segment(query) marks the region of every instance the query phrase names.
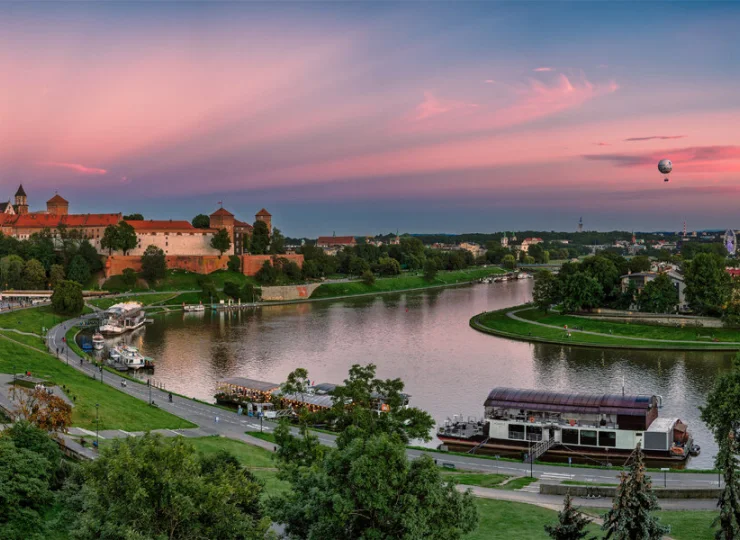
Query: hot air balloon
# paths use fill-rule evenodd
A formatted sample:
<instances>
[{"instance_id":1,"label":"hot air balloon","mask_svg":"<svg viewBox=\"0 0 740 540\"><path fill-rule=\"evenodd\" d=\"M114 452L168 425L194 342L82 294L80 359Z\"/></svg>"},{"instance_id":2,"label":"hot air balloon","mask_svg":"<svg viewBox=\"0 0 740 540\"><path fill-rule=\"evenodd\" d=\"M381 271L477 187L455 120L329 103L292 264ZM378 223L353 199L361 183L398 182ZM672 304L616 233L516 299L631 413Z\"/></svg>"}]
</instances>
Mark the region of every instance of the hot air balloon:
<instances>
[{"instance_id":1,"label":"hot air balloon","mask_svg":"<svg viewBox=\"0 0 740 540\"><path fill-rule=\"evenodd\" d=\"M672 169L672 162L667 159L661 159L658 164L658 169L662 174L667 175L671 173ZM664 178L664 182L668 182L669 178L667 176Z\"/></svg>"}]
</instances>

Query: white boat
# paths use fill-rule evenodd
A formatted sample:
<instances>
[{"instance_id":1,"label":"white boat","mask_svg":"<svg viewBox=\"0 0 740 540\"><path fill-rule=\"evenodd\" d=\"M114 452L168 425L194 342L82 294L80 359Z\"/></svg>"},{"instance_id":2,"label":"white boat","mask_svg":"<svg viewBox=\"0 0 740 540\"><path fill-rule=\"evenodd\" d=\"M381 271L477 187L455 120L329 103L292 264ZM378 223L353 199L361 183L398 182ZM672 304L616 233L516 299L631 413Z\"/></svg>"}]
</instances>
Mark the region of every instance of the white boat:
<instances>
[{"instance_id":1,"label":"white boat","mask_svg":"<svg viewBox=\"0 0 740 540\"><path fill-rule=\"evenodd\" d=\"M111 359L129 369L136 370L145 367L150 367L152 364L151 360L141 355L136 347L125 345L120 345L111 350Z\"/></svg>"},{"instance_id":2,"label":"white boat","mask_svg":"<svg viewBox=\"0 0 740 540\"><path fill-rule=\"evenodd\" d=\"M200 312L205 311L205 306L202 304L183 304L183 310L186 312Z\"/></svg>"},{"instance_id":3,"label":"white boat","mask_svg":"<svg viewBox=\"0 0 740 540\"><path fill-rule=\"evenodd\" d=\"M92 338L93 346L95 350L102 350L104 347L105 343L103 335L98 332L96 332L93 336Z\"/></svg>"},{"instance_id":4,"label":"white boat","mask_svg":"<svg viewBox=\"0 0 740 540\"><path fill-rule=\"evenodd\" d=\"M123 303L115 304L105 311L99 331L103 334L108 334L119 335L127 331L134 330L144 325L146 320L144 311L142 309L142 304L137 302L125 302Z\"/></svg>"}]
</instances>

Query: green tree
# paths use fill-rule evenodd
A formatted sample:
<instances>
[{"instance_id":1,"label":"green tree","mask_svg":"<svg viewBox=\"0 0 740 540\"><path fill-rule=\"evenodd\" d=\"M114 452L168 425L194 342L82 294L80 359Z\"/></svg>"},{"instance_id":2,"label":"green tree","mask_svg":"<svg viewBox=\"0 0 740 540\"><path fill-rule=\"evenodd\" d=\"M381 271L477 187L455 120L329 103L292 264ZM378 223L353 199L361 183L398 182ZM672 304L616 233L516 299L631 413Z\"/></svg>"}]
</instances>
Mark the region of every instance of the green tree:
<instances>
[{"instance_id":1,"label":"green tree","mask_svg":"<svg viewBox=\"0 0 740 540\"><path fill-rule=\"evenodd\" d=\"M152 283L165 277L167 268L167 264L164 251L160 248L150 244L146 249L141 258L141 273L143 278Z\"/></svg>"},{"instance_id":2,"label":"green tree","mask_svg":"<svg viewBox=\"0 0 740 540\"><path fill-rule=\"evenodd\" d=\"M370 265L366 260L354 255L350 257L349 266L349 274L355 276L360 276L366 271L370 270Z\"/></svg>"},{"instance_id":3,"label":"green tree","mask_svg":"<svg viewBox=\"0 0 740 540\"><path fill-rule=\"evenodd\" d=\"M46 273L42 264L38 261L34 259L30 259L25 263L23 271L23 285L25 289L34 290L39 290L46 289Z\"/></svg>"},{"instance_id":4,"label":"green tree","mask_svg":"<svg viewBox=\"0 0 740 540\"><path fill-rule=\"evenodd\" d=\"M678 292L668 275L663 273L659 275L653 280L647 283L639 295L638 300L640 311L655 313L669 313L675 311L678 301Z\"/></svg>"},{"instance_id":5,"label":"green tree","mask_svg":"<svg viewBox=\"0 0 740 540\"><path fill-rule=\"evenodd\" d=\"M210 228L210 219L208 215L202 214L198 214L193 218L191 223L193 227L201 229L205 229Z\"/></svg>"},{"instance_id":6,"label":"green tree","mask_svg":"<svg viewBox=\"0 0 740 540\"><path fill-rule=\"evenodd\" d=\"M401 272L401 268L399 263L396 259L388 257L381 257L378 261L377 270L380 275L386 276L390 276L399 275Z\"/></svg>"},{"instance_id":7,"label":"green tree","mask_svg":"<svg viewBox=\"0 0 740 540\"><path fill-rule=\"evenodd\" d=\"M131 268L125 268L122 272L122 281L125 286L129 289L133 288L136 284L138 277L136 272Z\"/></svg>"},{"instance_id":8,"label":"green tree","mask_svg":"<svg viewBox=\"0 0 740 540\"><path fill-rule=\"evenodd\" d=\"M222 228L215 234L211 240L210 245L212 248L218 250L221 256L227 251L231 248L231 238L226 228Z\"/></svg>"},{"instance_id":9,"label":"green tree","mask_svg":"<svg viewBox=\"0 0 740 540\"><path fill-rule=\"evenodd\" d=\"M241 261L240 257L236 255L231 255L227 264L227 269L231 272L240 273L241 269Z\"/></svg>"},{"instance_id":10,"label":"green tree","mask_svg":"<svg viewBox=\"0 0 740 540\"><path fill-rule=\"evenodd\" d=\"M103 269L103 264L97 251L93 245L86 239L85 239L80 242L77 252L77 254L83 257L88 264L91 273L97 273Z\"/></svg>"},{"instance_id":11,"label":"green tree","mask_svg":"<svg viewBox=\"0 0 740 540\"><path fill-rule=\"evenodd\" d=\"M698 314L714 316L720 315L721 311L729 296L731 288L731 280L729 275L725 270L725 259L715 254L699 253L689 262L684 265L684 277L686 285L685 294L689 305Z\"/></svg>"},{"instance_id":12,"label":"green tree","mask_svg":"<svg viewBox=\"0 0 740 540\"><path fill-rule=\"evenodd\" d=\"M79 538L182 539L203 538L236 539L256 539L265 537L270 521L262 516L260 500L262 489L261 483L248 471L240 467L234 457L227 453L209 457L202 456L183 438L165 438L147 433L143 436L112 440L110 446L101 450L98 459L86 463L83 469L83 481L78 500L76 533Z\"/></svg>"},{"instance_id":13,"label":"green tree","mask_svg":"<svg viewBox=\"0 0 740 540\"><path fill-rule=\"evenodd\" d=\"M605 300L608 301L614 301L621 293L621 275L626 272L621 271L620 266L627 264L623 257L615 256L610 253L600 253L599 255L585 258L580 265L580 271L594 278L601 286L603 298L598 305Z\"/></svg>"},{"instance_id":14,"label":"green tree","mask_svg":"<svg viewBox=\"0 0 740 540\"><path fill-rule=\"evenodd\" d=\"M28 257L38 260L44 266L45 270L49 270L54 263L57 262L57 256L52 235L50 229L46 228L40 232L32 234L28 242Z\"/></svg>"},{"instance_id":15,"label":"green tree","mask_svg":"<svg viewBox=\"0 0 740 540\"><path fill-rule=\"evenodd\" d=\"M438 263L436 258L427 258L424 264L423 269L423 276L425 280L429 282L433 282L436 278L438 270Z\"/></svg>"},{"instance_id":16,"label":"green tree","mask_svg":"<svg viewBox=\"0 0 740 540\"><path fill-rule=\"evenodd\" d=\"M715 533L715 540L737 540L740 536L740 478L738 478L738 469L737 446L734 432L730 432L730 434L726 439L718 441L719 450L715 460L715 466L722 474L724 481L724 487L721 492L718 501L719 514L711 526L718 529Z\"/></svg>"},{"instance_id":17,"label":"green tree","mask_svg":"<svg viewBox=\"0 0 740 540\"><path fill-rule=\"evenodd\" d=\"M238 283L231 281L225 281L223 290L224 294L236 300L241 299L241 289Z\"/></svg>"},{"instance_id":18,"label":"green tree","mask_svg":"<svg viewBox=\"0 0 740 540\"><path fill-rule=\"evenodd\" d=\"M49 274L49 281L52 288L55 288L58 283L65 279L65 274L64 267L59 264L55 264L51 266Z\"/></svg>"},{"instance_id":19,"label":"green tree","mask_svg":"<svg viewBox=\"0 0 740 540\"><path fill-rule=\"evenodd\" d=\"M279 229L273 228L272 234L270 239L269 252L271 254L285 254L285 238Z\"/></svg>"},{"instance_id":20,"label":"green tree","mask_svg":"<svg viewBox=\"0 0 740 540\"><path fill-rule=\"evenodd\" d=\"M144 216L140 213L133 213L131 214L125 215L123 216L123 220L130 221L140 221L144 220Z\"/></svg>"},{"instance_id":21,"label":"green tree","mask_svg":"<svg viewBox=\"0 0 740 540\"><path fill-rule=\"evenodd\" d=\"M523 263L528 265L535 264L535 258L531 256L527 255L525 255L522 259L522 261Z\"/></svg>"},{"instance_id":22,"label":"green tree","mask_svg":"<svg viewBox=\"0 0 740 540\"><path fill-rule=\"evenodd\" d=\"M262 221L258 220L254 222L250 243L250 253L259 255L260 254L267 254L270 241L270 232L266 223Z\"/></svg>"},{"instance_id":23,"label":"green tree","mask_svg":"<svg viewBox=\"0 0 740 540\"><path fill-rule=\"evenodd\" d=\"M533 258L533 262L529 264L535 263L541 264L545 262L545 257L544 255L545 251L543 246L539 244L534 244L529 246L527 253L527 255Z\"/></svg>"},{"instance_id":24,"label":"green tree","mask_svg":"<svg viewBox=\"0 0 740 540\"><path fill-rule=\"evenodd\" d=\"M219 298L218 292L216 288L212 278L208 276L202 275L197 277L197 282L201 289L200 295L201 301L209 303L218 302Z\"/></svg>"},{"instance_id":25,"label":"green tree","mask_svg":"<svg viewBox=\"0 0 740 540\"><path fill-rule=\"evenodd\" d=\"M288 374L285 382L281 384L281 390L282 394L291 394L299 396L303 400L305 395L308 391L309 386L308 371L304 368L297 368Z\"/></svg>"},{"instance_id":26,"label":"green tree","mask_svg":"<svg viewBox=\"0 0 740 540\"><path fill-rule=\"evenodd\" d=\"M582 272L578 272L567 277L563 285L562 296L564 309L569 312L579 311L583 309L591 309L600 306L603 301L603 290L601 284L594 278Z\"/></svg>"},{"instance_id":27,"label":"green tree","mask_svg":"<svg viewBox=\"0 0 740 540\"><path fill-rule=\"evenodd\" d=\"M70 280L75 281L83 285L87 284L89 281L91 276L90 269L86 260L80 255L76 255L72 260L67 270L67 278Z\"/></svg>"},{"instance_id":28,"label":"green tree","mask_svg":"<svg viewBox=\"0 0 740 540\"><path fill-rule=\"evenodd\" d=\"M259 271L255 274L255 278L258 282L263 285L273 285L277 282L279 273L277 269L273 265L271 261L265 261Z\"/></svg>"},{"instance_id":29,"label":"green tree","mask_svg":"<svg viewBox=\"0 0 740 540\"><path fill-rule=\"evenodd\" d=\"M118 224L118 235L117 233L118 248L122 251L124 255L127 255L130 250L136 248L138 244L138 242L135 230L131 225L123 221Z\"/></svg>"},{"instance_id":30,"label":"green tree","mask_svg":"<svg viewBox=\"0 0 740 540\"><path fill-rule=\"evenodd\" d=\"M569 493L566 494L564 501L563 510L558 512L558 525L545 525L545 530L550 537L555 540L580 540L585 538L589 534L586 528L591 520L580 513L578 509L572 505L572 501Z\"/></svg>"},{"instance_id":31,"label":"green tree","mask_svg":"<svg viewBox=\"0 0 740 540\"><path fill-rule=\"evenodd\" d=\"M737 353L732 362L732 366L730 370L716 378L712 390L707 394L704 407L700 405L701 419L714 435L715 440L719 443L727 440L730 434L735 431L735 426L740 425L740 353Z\"/></svg>"},{"instance_id":32,"label":"green tree","mask_svg":"<svg viewBox=\"0 0 740 540\"><path fill-rule=\"evenodd\" d=\"M322 277L321 269L318 262L314 260L304 260L302 270L302 274L305 279L317 279Z\"/></svg>"},{"instance_id":33,"label":"green tree","mask_svg":"<svg viewBox=\"0 0 740 540\"><path fill-rule=\"evenodd\" d=\"M603 517L604 522L602 529L607 532L605 539L626 540L640 539L645 540L658 540L670 532L670 528L661 524L659 519L653 513L661 509L652 490L651 478L646 475L643 455L639 443L630 459L629 472L622 472L616 495L614 499L612 508Z\"/></svg>"},{"instance_id":34,"label":"green tree","mask_svg":"<svg viewBox=\"0 0 740 540\"><path fill-rule=\"evenodd\" d=\"M5 289L23 289L23 277L24 261L19 255L9 255L0 259L0 278Z\"/></svg>"},{"instance_id":35,"label":"green tree","mask_svg":"<svg viewBox=\"0 0 740 540\"><path fill-rule=\"evenodd\" d=\"M361 277L362 281L365 285L370 286L374 285L375 281L375 277L374 273L370 270L364 271Z\"/></svg>"},{"instance_id":36,"label":"green tree","mask_svg":"<svg viewBox=\"0 0 740 540\"><path fill-rule=\"evenodd\" d=\"M643 255L632 257L632 259L628 262L628 269L633 273L645 272L649 272L651 268L651 263L649 257Z\"/></svg>"},{"instance_id":37,"label":"green tree","mask_svg":"<svg viewBox=\"0 0 740 540\"><path fill-rule=\"evenodd\" d=\"M251 283L245 283L241 290L241 298L243 302L247 302L251 303L255 302L259 300L259 293L258 289L254 287Z\"/></svg>"},{"instance_id":38,"label":"green tree","mask_svg":"<svg viewBox=\"0 0 740 540\"><path fill-rule=\"evenodd\" d=\"M81 314L84 307L84 301L82 293L82 288L80 284L71 280L65 280L58 283L54 289L51 298L52 307L55 312L59 314L74 316Z\"/></svg>"},{"instance_id":39,"label":"green tree","mask_svg":"<svg viewBox=\"0 0 740 540\"><path fill-rule=\"evenodd\" d=\"M516 268L516 260L513 254L508 254L503 257L502 262L502 266L507 269L512 270Z\"/></svg>"},{"instance_id":40,"label":"green tree","mask_svg":"<svg viewBox=\"0 0 740 540\"><path fill-rule=\"evenodd\" d=\"M542 269L538 271L535 275L533 291L533 300L536 306L541 310L546 312L552 304L557 303L559 298L559 283L556 277L550 271Z\"/></svg>"},{"instance_id":41,"label":"green tree","mask_svg":"<svg viewBox=\"0 0 740 540\"><path fill-rule=\"evenodd\" d=\"M111 255L113 251L120 250L119 229L114 225L109 225L105 228L103 236L100 242L101 248L108 250L108 254Z\"/></svg>"}]
</instances>

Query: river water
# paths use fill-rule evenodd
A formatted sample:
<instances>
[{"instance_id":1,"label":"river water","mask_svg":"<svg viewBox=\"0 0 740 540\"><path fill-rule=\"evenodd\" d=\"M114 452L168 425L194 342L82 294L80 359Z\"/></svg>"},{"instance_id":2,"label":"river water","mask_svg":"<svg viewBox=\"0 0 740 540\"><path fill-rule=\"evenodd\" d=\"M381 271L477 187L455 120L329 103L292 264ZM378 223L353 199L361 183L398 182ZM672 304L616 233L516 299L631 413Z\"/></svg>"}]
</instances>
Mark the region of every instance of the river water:
<instances>
[{"instance_id":1,"label":"river water","mask_svg":"<svg viewBox=\"0 0 740 540\"><path fill-rule=\"evenodd\" d=\"M664 401L661 417L678 417L688 422L698 444L702 445L702 454L690 462L693 468L711 467L715 450L714 442L699 418L699 409L717 374L730 368L732 353L628 351L590 349L518 342L483 334L470 328L467 321L476 313L524 303L531 298L532 280L323 302L264 307L252 311L196 314L173 313L156 318L154 323L126 338L157 362L155 378L174 392L211 401L219 379L238 376L280 383L296 367L307 367L311 381L341 383L353 363L376 363L378 377L403 379L412 404L429 412L439 422L452 415L481 416L488 391L496 386L580 392L621 393L623 381L627 393L662 394Z\"/></svg>"}]
</instances>

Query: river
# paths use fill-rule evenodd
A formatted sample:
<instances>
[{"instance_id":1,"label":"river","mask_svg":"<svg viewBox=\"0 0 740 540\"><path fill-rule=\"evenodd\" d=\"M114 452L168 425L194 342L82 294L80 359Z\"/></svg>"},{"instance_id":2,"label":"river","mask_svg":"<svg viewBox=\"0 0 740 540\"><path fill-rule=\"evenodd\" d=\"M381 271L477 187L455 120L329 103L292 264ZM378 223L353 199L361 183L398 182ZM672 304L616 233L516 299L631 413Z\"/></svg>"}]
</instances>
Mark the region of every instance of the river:
<instances>
[{"instance_id":1,"label":"river","mask_svg":"<svg viewBox=\"0 0 740 540\"><path fill-rule=\"evenodd\" d=\"M468 327L469 318L476 313L524 303L531 298L532 280L323 302L265 307L243 312L186 314L178 312L156 317L155 322L127 339L157 361L156 379L174 392L211 401L219 380L233 375L280 383L295 367L307 367L311 381L341 383L353 363L376 363L379 378L402 378L414 405L430 412L438 423L451 415L482 416L483 403L491 387L502 386L581 392L621 393L623 381L627 393L657 393L665 398L661 416L676 416L688 422L698 444L702 445L702 455L691 460L691 468L711 468L716 448L707 428L700 422L698 409L718 373L730 368L732 353L630 351L592 349L516 342L480 333Z\"/></svg>"}]
</instances>

